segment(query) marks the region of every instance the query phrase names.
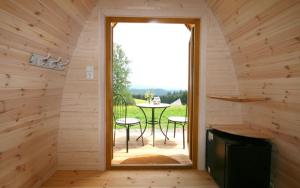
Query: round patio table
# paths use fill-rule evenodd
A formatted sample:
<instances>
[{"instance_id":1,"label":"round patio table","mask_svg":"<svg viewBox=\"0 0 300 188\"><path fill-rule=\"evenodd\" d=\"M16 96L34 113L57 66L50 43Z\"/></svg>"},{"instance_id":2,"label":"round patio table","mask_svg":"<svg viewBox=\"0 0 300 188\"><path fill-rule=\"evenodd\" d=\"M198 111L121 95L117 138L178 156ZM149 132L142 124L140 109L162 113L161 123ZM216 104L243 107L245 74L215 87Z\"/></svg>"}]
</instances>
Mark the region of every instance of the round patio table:
<instances>
[{"instance_id":1,"label":"round patio table","mask_svg":"<svg viewBox=\"0 0 300 188\"><path fill-rule=\"evenodd\" d=\"M145 117L146 123L146 125L143 131L140 136L135 140L137 140L141 137L142 137L146 130L149 123L152 127L153 143L153 147L155 144L155 124L158 124L161 131L164 136L169 140L169 139L165 133L163 131L161 125L161 118L165 110L169 107L170 107L170 104L164 103L157 104L149 103L143 103L139 104L136 104L136 106L140 108L143 113ZM163 109L161 113L158 121L155 120L155 109L157 109L158 108ZM150 108L152 113L151 114L151 119L152 120L148 121L145 111L143 110L147 108Z\"/></svg>"}]
</instances>

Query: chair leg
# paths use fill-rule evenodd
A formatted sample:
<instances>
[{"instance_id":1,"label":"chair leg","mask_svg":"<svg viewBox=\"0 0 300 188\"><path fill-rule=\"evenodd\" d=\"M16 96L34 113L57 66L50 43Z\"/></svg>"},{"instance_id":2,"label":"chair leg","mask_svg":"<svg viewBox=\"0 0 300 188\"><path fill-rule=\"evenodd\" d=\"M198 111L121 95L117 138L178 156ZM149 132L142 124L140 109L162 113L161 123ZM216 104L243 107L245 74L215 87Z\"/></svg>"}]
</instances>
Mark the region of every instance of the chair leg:
<instances>
[{"instance_id":1,"label":"chair leg","mask_svg":"<svg viewBox=\"0 0 300 188\"><path fill-rule=\"evenodd\" d=\"M189 139L190 129L189 130L190 127L188 125L187 130L187 143L189 143Z\"/></svg>"},{"instance_id":2,"label":"chair leg","mask_svg":"<svg viewBox=\"0 0 300 188\"><path fill-rule=\"evenodd\" d=\"M153 126L153 148L155 145L155 128Z\"/></svg>"},{"instance_id":3,"label":"chair leg","mask_svg":"<svg viewBox=\"0 0 300 188\"><path fill-rule=\"evenodd\" d=\"M128 142L130 139L130 126L128 126Z\"/></svg>"},{"instance_id":4,"label":"chair leg","mask_svg":"<svg viewBox=\"0 0 300 188\"><path fill-rule=\"evenodd\" d=\"M167 136L169 123L169 119L168 121L166 130L166 134L164 144L166 144Z\"/></svg>"},{"instance_id":5,"label":"chair leg","mask_svg":"<svg viewBox=\"0 0 300 188\"><path fill-rule=\"evenodd\" d=\"M115 142L116 130L116 124L114 124L114 131L113 142L113 146L115 146Z\"/></svg>"},{"instance_id":6,"label":"chair leg","mask_svg":"<svg viewBox=\"0 0 300 188\"><path fill-rule=\"evenodd\" d=\"M176 135L176 122L174 122L174 139Z\"/></svg>"},{"instance_id":7,"label":"chair leg","mask_svg":"<svg viewBox=\"0 0 300 188\"><path fill-rule=\"evenodd\" d=\"M129 134L129 127L126 127L126 151L128 154L128 148Z\"/></svg>"},{"instance_id":8,"label":"chair leg","mask_svg":"<svg viewBox=\"0 0 300 188\"><path fill-rule=\"evenodd\" d=\"M143 134L142 131L141 123L139 123L141 135ZM143 135L142 137L142 144L144 147Z\"/></svg>"},{"instance_id":9,"label":"chair leg","mask_svg":"<svg viewBox=\"0 0 300 188\"><path fill-rule=\"evenodd\" d=\"M185 149L185 131L184 133L185 129L185 126L181 126L183 127L183 149Z\"/></svg>"}]
</instances>

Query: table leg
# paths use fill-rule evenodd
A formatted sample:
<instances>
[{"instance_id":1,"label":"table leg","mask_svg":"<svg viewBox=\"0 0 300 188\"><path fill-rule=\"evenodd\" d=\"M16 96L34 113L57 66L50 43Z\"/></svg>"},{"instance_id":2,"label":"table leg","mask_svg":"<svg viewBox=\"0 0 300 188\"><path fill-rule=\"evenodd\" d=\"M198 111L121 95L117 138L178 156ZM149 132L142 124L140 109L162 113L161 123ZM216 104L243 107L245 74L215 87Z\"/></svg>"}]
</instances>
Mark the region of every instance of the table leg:
<instances>
[{"instance_id":1,"label":"table leg","mask_svg":"<svg viewBox=\"0 0 300 188\"><path fill-rule=\"evenodd\" d=\"M136 140L140 139L143 135L145 132L147 128L148 122L146 114L143 109L144 108L139 107L143 113L145 118L146 124L144 129L141 134Z\"/></svg>"},{"instance_id":2,"label":"table leg","mask_svg":"<svg viewBox=\"0 0 300 188\"><path fill-rule=\"evenodd\" d=\"M161 125L161 119L164 112L167 108L164 108L160 115L158 125L159 123L159 127L162 133L165 137L166 138L169 140L169 139L165 133L163 131Z\"/></svg>"},{"instance_id":3,"label":"table leg","mask_svg":"<svg viewBox=\"0 0 300 188\"><path fill-rule=\"evenodd\" d=\"M152 112L151 117L151 123L152 131L151 131L153 138L153 148L155 145L155 108L151 108ZM148 122L146 114L142 107L139 107L142 111L145 117L146 123L146 125L140 136L135 140L137 140L141 138L145 132L148 126ZM164 108L160 115L158 123L159 125L159 127L162 133L165 137L165 138L169 140L169 139L165 133L163 131L161 125L161 119L163 114L166 109L167 108Z\"/></svg>"},{"instance_id":4,"label":"table leg","mask_svg":"<svg viewBox=\"0 0 300 188\"><path fill-rule=\"evenodd\" d=\"M152 108L152 124L153 138L153 148L155 145L155 121L154 123L155 117L155 113L154 109L156 108Z\"/></svg>"}]
</instances>

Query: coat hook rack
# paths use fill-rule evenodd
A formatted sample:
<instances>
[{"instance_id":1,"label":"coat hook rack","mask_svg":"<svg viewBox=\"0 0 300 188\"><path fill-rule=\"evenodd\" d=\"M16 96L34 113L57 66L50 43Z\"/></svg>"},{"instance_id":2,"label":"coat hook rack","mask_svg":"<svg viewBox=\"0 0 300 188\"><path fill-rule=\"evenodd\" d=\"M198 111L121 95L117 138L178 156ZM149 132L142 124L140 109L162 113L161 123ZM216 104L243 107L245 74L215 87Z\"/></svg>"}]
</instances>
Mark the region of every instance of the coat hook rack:
<instances>
[{"instance_id":1,"label":"coat hook rack","mask_svg":"<svg viewBox=\"0 0 300 188\"><path fill-rule=\"evenodd\" d=\"M62 71L66 68L64 67L69 64L69 60L65 60L65 62L63 62L61 57L57 58L57 59L53 57L52 56L50 53L46 56L44 56L37 54L33 53L29 61L30 64L36 66L45 68L50 69Z\"/></svg>"}]
</instances>

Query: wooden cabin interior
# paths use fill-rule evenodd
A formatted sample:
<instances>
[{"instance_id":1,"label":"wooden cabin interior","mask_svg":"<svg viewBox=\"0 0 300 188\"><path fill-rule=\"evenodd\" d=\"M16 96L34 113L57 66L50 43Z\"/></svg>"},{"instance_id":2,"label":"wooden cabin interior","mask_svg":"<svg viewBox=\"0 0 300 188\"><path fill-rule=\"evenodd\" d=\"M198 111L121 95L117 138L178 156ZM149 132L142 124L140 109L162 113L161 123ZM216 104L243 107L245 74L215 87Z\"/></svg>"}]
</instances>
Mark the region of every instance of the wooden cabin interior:
<instances>
[{"instance_id":1,"label":"wooden cabin interior","mask_svg":"<svg viewBox=\"0 0 300 188\"><path fill-rule=\"evenodd\" d=\"M218 187L205 168L206 136L206 129L215 128L229 133L267 139L272 144L270 178L267 188L296 188L300 186L300 0L294 0L68 0L0 0L0 188L25 188L42 187L46 188L83 187L192 187L210 188ZM117 17L185 19L198 19L200 24L198 45L199 63L199 78L192 84L196 88L199 107L195 124L197 126L196 163L189 169L180 169L156 166L152 169L140 168L113 169L108 164L107 148L111 146L107 141L107 117L112 117L105 107L108 102L107 65L106 57L110 52L105 46L108 37L106 27L107 17ZM64 70L54 70L30 65L32 54L38 54L46 58L48 53L56 60L63 62ZM86 68L89 64L94 67L94 79L86 80Z\"/></svg>"}]
</instances>

